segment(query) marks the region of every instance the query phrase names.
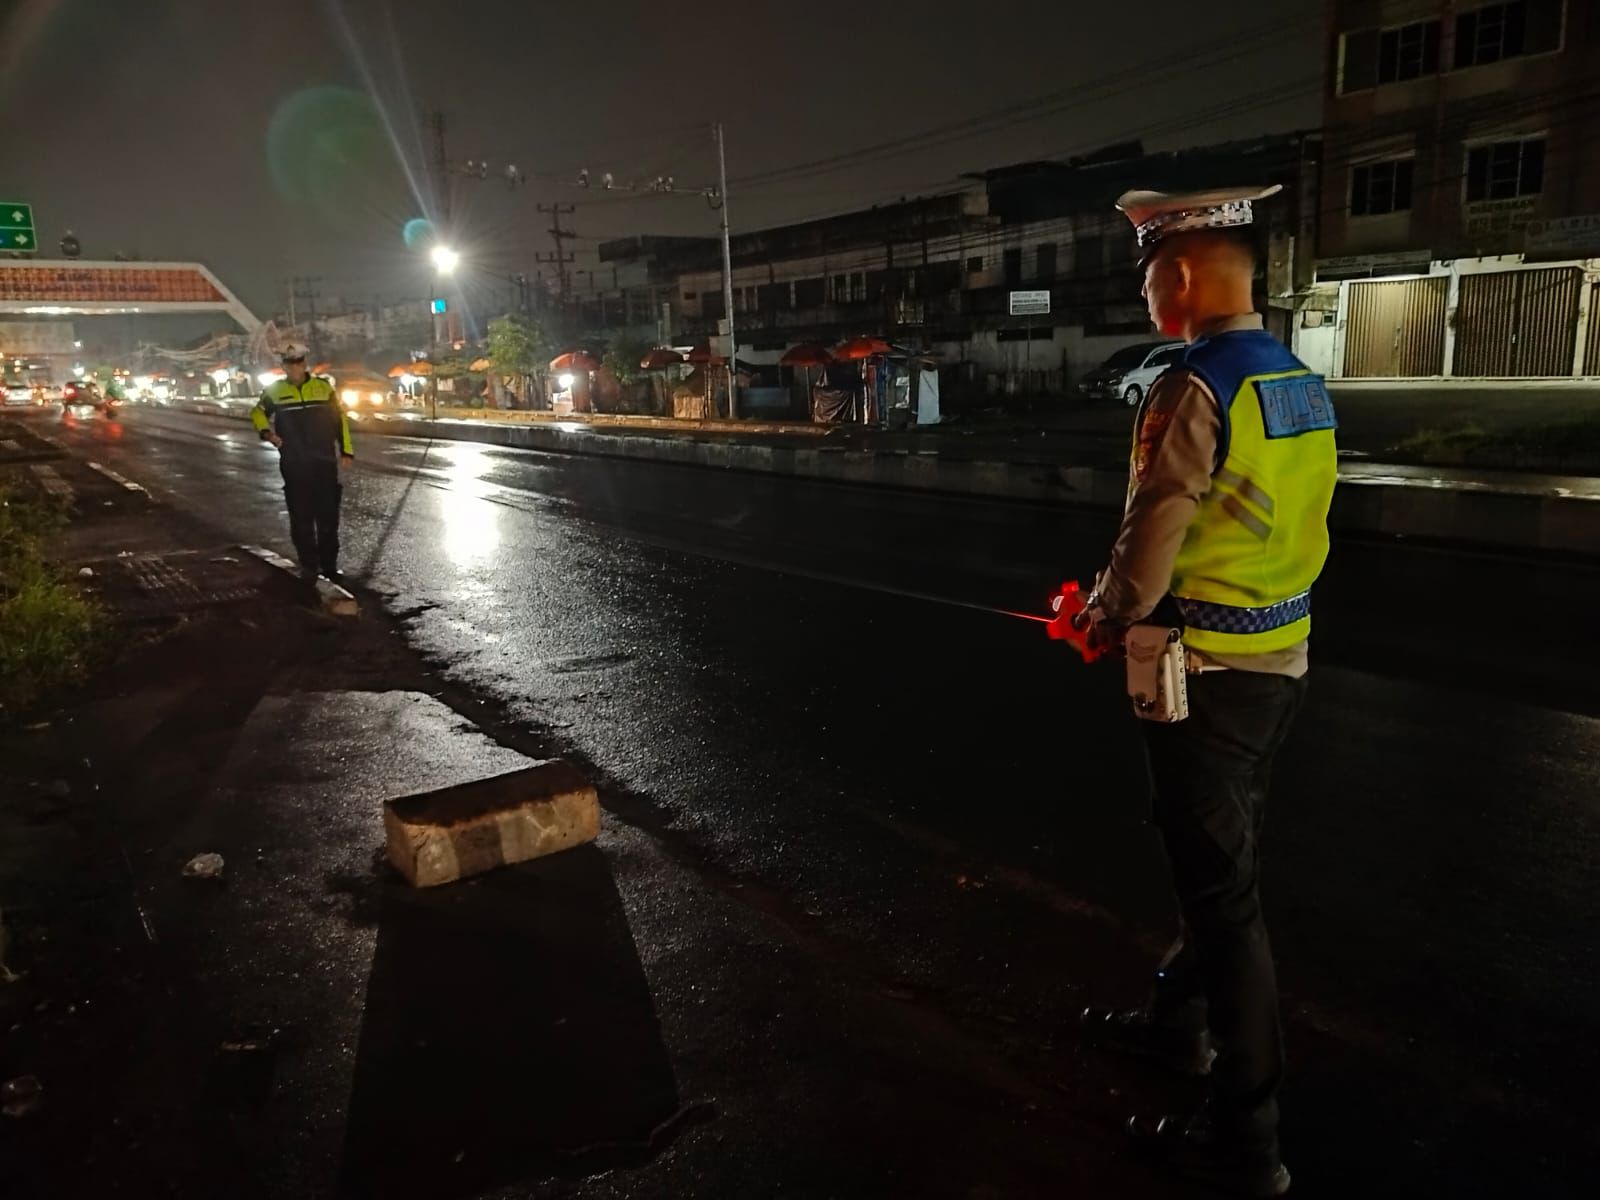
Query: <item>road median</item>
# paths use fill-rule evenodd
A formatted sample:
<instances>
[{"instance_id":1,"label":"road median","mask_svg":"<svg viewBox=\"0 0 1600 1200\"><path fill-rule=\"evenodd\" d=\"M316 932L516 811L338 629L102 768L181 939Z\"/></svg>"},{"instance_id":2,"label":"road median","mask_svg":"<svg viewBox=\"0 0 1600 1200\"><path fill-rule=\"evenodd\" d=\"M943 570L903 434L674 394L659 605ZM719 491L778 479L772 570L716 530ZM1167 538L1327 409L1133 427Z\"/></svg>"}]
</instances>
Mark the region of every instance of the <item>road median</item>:
<instances>
[{"instance_id":1,"label":"road median","mask_svg":"<svg viewBox=\"0 0 1600 1200\"><path fill-rule=\"evenodd\" d=\"M762 425L733 432L703 431L694 436L572 419L510 422L463 416L385 420L368 413L359 424L363 433L466 441L518 449L772 475L831 483L1037 503L1121 509L1126 490L1126 477L1087 449L1083 461L1021 461L960 457L923 448L859 447L798 442ZM1521 552L1536 552L1590 558L1600 557L1600 480L1589 477L1408 466L1360 460L1344 461L1330 522L1336 534L1421 540Z\"/></svg>"}]
</instances>

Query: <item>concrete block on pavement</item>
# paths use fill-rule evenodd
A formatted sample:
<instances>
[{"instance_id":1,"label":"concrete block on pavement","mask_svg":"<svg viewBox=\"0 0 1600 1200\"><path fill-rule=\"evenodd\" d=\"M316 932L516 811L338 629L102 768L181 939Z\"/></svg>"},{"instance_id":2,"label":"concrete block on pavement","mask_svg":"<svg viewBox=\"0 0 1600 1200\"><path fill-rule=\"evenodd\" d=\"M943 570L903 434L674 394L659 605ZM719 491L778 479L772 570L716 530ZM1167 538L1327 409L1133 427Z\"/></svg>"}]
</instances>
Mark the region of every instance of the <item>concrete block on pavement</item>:
<instances>
[{"instance_id":1,"label":"concrete block on pavement","mask_svg":"<svg viewBox=\"0 0 1600 1200\"><path fill-rule=\"evenodd\" d=\"M354 617L359 615L359 605L355 596L341 585L322 577L318 577L315 582L316 589L322 608L327 612L335 616Z\"/></svg>"},{"instance_id":2,"label":"concrete block on pavement","mask_svg":"<svg viewBox=\"0 0 1600 1200\"><path fill-rule=\"evenodd\" d=\"M425 887L450 882L505 865L547 855L594 840L599 832L598 798L594 788L572 765L561 761L549 761L523 770L387 802L384 817L390 861L414 886Z\"/></svg>"}]
</instances>

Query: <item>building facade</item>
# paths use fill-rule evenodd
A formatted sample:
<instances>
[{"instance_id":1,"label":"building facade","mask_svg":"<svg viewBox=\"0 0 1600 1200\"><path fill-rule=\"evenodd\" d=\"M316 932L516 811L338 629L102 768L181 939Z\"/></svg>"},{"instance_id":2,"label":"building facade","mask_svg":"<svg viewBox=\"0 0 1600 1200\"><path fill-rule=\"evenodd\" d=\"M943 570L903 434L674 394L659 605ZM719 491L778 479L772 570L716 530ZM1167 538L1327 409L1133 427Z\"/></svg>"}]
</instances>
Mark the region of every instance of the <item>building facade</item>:
<instances>
[{"instance_id":1,"label":"building facade","mask_svg":"<svg viewBox=\"0 0 1600 1200\"><path fill-rule=\"evenodd\" d=\"M1321 227L1323 257L1429 250L1435 260L1523 253L1530 223L1593 213L1600 190L1600 156L1592 151L1600 111L1600 7L1585 0L1507 0L1486 4L1465 0L1333 0L1330 53L1334 64L1325 104L1326 188L1331 204Z\"/></svg>"},{"instance_id":2,"label":"building facade","mask_svg":"<svg viewBox=\"0 0 1600 1200\"><path fill-rule=\"evenodd\" d=\"M831 343L865 333L935 354L970 381L994 389L1055 391L1123 345L1152 338L1129 223L1113 207L1117 196L1132 188L1196 189L1241 184L1283 183L1285 195L1262 209L1270 234L1260 289L1264 305L1283 305L1280 332L1287 333L1296 287L1309 286L1315 235L1318 142L1313 136L1293 135L1171 153L1145 154L1135 142L1072 161L1025 163L968 176L960 189L807 222L735 235L731 241L734 321L741 361L767 365L797 342ZM720 249L714 241L645 248L638 239L600 247L601 263L647 257L649 280L669 295L672 339L681 344L713 335L724 312ZM1030 293L1027 315L1016 314L1018 292Z\"/></svg>"},{"instance_id":3,"label":"building facade","mask_svg":"<svg viewBox=\"0 0 1600 1200\"><path fill-rule=\"evenodd\" d=\"M1327 348L1332 374L1344 377L1556 378L1600 373L1600 158L1592 147L1600 104L1600 5L1583 0L1329 0L1329 76L1325 104L1324 188L1328 203L1320 222L1318 281L1347 281L1322 289L1323 330L1303 337Z\"/></svg>"}]
</instances>

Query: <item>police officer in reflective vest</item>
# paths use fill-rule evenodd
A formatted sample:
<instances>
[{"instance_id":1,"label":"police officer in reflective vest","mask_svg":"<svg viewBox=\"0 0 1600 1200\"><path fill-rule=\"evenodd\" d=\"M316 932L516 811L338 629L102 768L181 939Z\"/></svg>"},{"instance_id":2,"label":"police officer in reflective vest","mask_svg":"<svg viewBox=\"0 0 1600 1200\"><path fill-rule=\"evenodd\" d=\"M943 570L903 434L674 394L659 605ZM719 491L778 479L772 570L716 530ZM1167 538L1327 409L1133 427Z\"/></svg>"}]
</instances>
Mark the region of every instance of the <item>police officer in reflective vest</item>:
<instances>
[{"instance_id":1,"label":"police officer in reflective vest","mask_svg":"<svg viewBox=\"0 0 1600 1200\"><path fill-rule=\"evenodd\" d=\"M339 529L341 490L340 473L353 459L353 448L347 419L329 380L308 373L306 346L291 341L280 352L287 377L267 385L250 415L261 438L278 448L292 538L300 566L309 578L319 574L335 579L338 573Z\"/></svg>"},{"instance_id":2,"label":"police officer in reflective vest","mask_svg":"<svg viewBox=\"0 0 1600 1200\"><path fill-rule=\"evenodd\" d=\"M1328 554L1327 515L1336 479L1335 420L1324 382L1269 334L1253 308L1253 205L1279 191L1277 187L1180 195L1130 191L1117 204L1136 227L1149 313L1160 332L1189 344L1151 388L1137 414L1125 513L1110 560L1090 596L1091 640L1110 643L1135 622L1181 627L1190 715L1174 723L1141 722L1151 779L1153 815L1170 863L1181 919L1180 934L1160 965L1148 1004L1132 1011L1089 1009L1083 1015L1087 1034L1101 1042L1209 1078L1208 1102L1195 1114L1157 1119L1135 1117L1129 1127L1141 1150L1171 1169L1245 1196L1280 1196L1290 1184L1279 1153L1277 1094L1284 1062L1275 970L1261 908L1259 843L1272 763L1305 696L1311 590Z\"/></svg>"}]
</instances>

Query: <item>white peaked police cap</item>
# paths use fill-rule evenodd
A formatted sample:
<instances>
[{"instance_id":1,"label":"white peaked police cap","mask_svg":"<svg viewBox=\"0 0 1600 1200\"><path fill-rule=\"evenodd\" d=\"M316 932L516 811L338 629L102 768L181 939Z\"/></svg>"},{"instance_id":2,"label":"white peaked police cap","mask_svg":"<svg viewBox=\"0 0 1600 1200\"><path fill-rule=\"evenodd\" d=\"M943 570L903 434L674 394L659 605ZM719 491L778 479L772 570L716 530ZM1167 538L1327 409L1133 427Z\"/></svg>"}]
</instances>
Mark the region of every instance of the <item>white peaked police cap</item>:
<instances>
[{"instance_id":1,"label":"white peaked police cap","mask_svg":"<svg viewBox=\"0 0 1600 1200\"><path fill-rule=\"evenodd\" d=\"M1246 227L1253 223L1253 204L1278 194L1283 188L1277 184L1266 187L1243 187L1184 193L1137 190L1125 192L1115 204L1133 224L1139 249L1150 251L1162 240L1180 233Z\"/></svg>"}]
</instances>

